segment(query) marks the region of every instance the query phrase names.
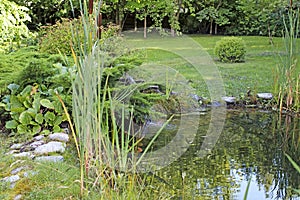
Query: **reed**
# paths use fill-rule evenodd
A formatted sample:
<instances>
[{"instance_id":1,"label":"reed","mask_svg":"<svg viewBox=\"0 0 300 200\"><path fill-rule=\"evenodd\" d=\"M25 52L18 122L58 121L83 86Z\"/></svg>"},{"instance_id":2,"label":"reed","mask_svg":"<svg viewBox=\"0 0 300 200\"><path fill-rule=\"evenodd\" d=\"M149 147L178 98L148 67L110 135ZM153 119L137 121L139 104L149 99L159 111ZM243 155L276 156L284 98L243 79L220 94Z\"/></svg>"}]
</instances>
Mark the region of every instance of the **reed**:
<instances>
[{"instance_id":1,"label":"reed","mask_svg":"<svg viewBox=\"0 0 300 200\"><path fill-rule=\"evenodd\" d=\"M299 64L297 58L298 52L297 45L297 41L299 30L299 9L295 10L294 11L291 4L288 12L287 19L284 17L283 21L284 23L283 44L284 42L285 51L283 56L281 56L281 63L277 66L275 70L274 83L274 92L277 96L277 105L281 114L283 110L299 113L300 111L300 107L299 80L300 74L297 75L297 68L299 68Z\"/></svg>"},{"instance_id":2,"label":"reed","mask_svg":"<svg viewBox=\"0 0 300 200\"><path fill-rule=\"evenodd\" d=\"M72 111L74 127L72 130L76 147L77 145L81 177L80 180L82 198L87 197L91 191L96 191L99 195L98 199L141 199L140 193L143 189L143 181L139 176L136 168L152 144L164 127L164 125L153 138L142 154L138 158L136 150L139 140L136 136L137 132L133 127L133 110L120 101L120 97L113 97L112 93L112 89L108 83L109 77L105 72L106 68L107 53L104 45L105 43L99 36L99 21L101 1L91 3L91 0L89 2L85 1L80 1L82 27L72 27L73 42L72 43L72 55L74 59L75 69L72 73ZM121 100L125 98L131 94L133 90L129 90L127 93L123 91ZM81 30L79 29L83 29L84 35L84 43L79 41Z\"/></svg>"}]
</instances>

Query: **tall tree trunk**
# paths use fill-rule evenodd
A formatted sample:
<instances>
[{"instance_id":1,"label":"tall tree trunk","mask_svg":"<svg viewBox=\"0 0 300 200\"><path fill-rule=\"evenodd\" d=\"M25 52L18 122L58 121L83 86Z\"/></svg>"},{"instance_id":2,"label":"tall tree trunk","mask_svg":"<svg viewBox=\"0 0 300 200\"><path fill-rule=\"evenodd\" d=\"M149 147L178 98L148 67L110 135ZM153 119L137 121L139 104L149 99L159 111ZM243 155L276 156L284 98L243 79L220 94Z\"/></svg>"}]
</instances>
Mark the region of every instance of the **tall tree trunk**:
<instances>
[{"instance_id":1,"label":"tall tree trunk","mask_svg":"<svg viewBox=\"0 0 300 200\"><path fill-rule=\"evenodd\" d=\"M119 25L120 25L120 17L119 4L119 0L116 5L116 24Z\"/></svg>"},{"instance_id":2,"label":"tall tree trunk","mask_svg":"<svg viewBox=\"0 0 300 200\"><path fill-rule=\"evenodd\" d=\"M210 35L214 34L213 33L213 19L211 17L210 22Z\"/></svg>"},{"instance_id":3,"label":"tall tree trunk","mask_svg":"<svg viewBox=\"0 0 300 200\"><path fill-rule=\"evenodd\" d=\"M134 14L134 31L137 31L137 22L136 11Z\"/></svg>"},{"instance_id":4,"label":"tall tree trunk","mask_svg":"<svg viewBox=\"0 0 300 200\"><path fill-rule=\"evenodd\" d=\"M144 38L147 38L147 15L145 15L144 20Z\"/></svg>"},{"instance_id":5,"label":"tall tree trunk","mask_svg":"<svg viewBox=\"0 0 300 200\"><path fill-rule=\"evenodd\" d=\"M217 31L218 28L218 25L216 23L215 26L215 35L219 34L218 33L218 29Z\"/></svg>"},{"instance_id":6,"label":"tall tree trunk","mask_svg":"<svg viewBox=\"0 0 300 200\"><path fill-rule=\"evenodd\" d=\"M273 45L274 44L273 41L272 32L270 26L270 24L268 24L268 30L269 40L269 44Z\"/></svg>"}]
</instances>

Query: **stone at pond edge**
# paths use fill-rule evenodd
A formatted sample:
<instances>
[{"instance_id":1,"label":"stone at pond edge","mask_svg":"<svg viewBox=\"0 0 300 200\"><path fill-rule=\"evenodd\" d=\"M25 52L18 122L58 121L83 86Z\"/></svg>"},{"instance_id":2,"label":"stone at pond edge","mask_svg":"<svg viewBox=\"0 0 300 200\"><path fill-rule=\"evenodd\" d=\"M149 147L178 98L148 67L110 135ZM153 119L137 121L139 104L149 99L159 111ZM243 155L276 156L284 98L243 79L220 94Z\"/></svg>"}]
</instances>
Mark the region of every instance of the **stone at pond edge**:
<instances>
[{"instance_id":1,"label":"stone at pond edge","mask_svg":"<svg viewBox=\"0 0 300 200\"><path fill-rule=\"evenodd\" d=\"M260 98L267 100L269 100L273 98L273 97L272 93L257 93L257 97Z\"/></svg>"},{"instance_id":2,"label":"stone at pond edge","mask_svg":"<svg viewBox=\"0 0 300 200\"><path fill-rule=\"evenodd\" d=\"M63 156L40 156L42 157L37 157L36 156L35 161L44 162L63 162L64 160Z\"/></svg>"},{"instance_id":3,"label":"stone at pond edge","mask_svg":"<svg viewBox=\"0 0 300 200\"><path fill-rule=\"evenodd\" d=\"M68 134L64 133L54 133L52 134L51 134L48 136L50 140L54 140L63 142L67 142L69 141L69 137Z\"/></svg>"},{"instance_id":4,"label":"stone at pond edge","mask_svg":"<svg viewBox=\"0 0 300 200\"><path fill-rule=\"evenodd\" d=\"M58 152L62 153L66 150L65 149L66 144L61 142L52 141L48 143L40 146L35 149L34 153L38 155L51 153Z\"/></svg>"},{"instance_id":5,"label":"stone at pond edge","mask_svg":"<svg viewBox=\"0 0 300 200\"><path fill-rule=\"evenodd\" d=\"M228 97L224 96L226 97L222 97L222 100L229 104L234 104L236 101L236 97Z\"/></svg>"}]
</instances>

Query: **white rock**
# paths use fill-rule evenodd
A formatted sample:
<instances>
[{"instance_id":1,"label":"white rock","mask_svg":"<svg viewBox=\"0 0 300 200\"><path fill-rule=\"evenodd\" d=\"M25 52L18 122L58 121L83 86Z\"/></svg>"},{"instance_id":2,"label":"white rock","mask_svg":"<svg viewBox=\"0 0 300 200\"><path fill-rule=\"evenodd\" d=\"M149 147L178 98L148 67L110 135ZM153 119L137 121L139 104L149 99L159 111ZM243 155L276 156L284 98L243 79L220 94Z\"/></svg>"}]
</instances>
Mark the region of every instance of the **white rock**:
<instances>
[{"instance_id":1,"label":"white rock","mask_svg":"<svg viewBox=\"0 0 300 200\"><path fill-rule=\"evenodd\" d=\"M10 148L11 149L20 149L23 145L23 143L15 143L17 144L13 144Z\"/></svg>"},{"instance_id":2,"label":"white rock","mask_svg":"<svg viewBox=\"0 0 300 200\"><path fill-rule=\"evenodd\" d=\"M44 139L44 135L39 135L35 137L34 136L34 140L38 141Z\"/></svg>"},{"instance_id":3,"label":"white rock","mask_svg":"<svg viewBox=\"0 0 300 200\"><path fill-rule=\"evenodd\" d=\"M38 140L38 141L33 142L30 144L28 145L33 148L37 148L37 147L42 145L46 143L42 140Z\"/></svg>"},{"instance_id":4,"label":"white rock","mask_svg":"<svg viewBox=\"0 0 300 200\"><path fill-rule=\"evenodd\" d=\"M48 143L40 146L35 149L34 153L38 155L52 153L57 152L61 152L62 154L65 150L65 148L66 144L61 142L52 141Z\"/></svg>"},{"instance_id":5,"label":"white rock","mask_svg":"<svg viewBox=\"0 0 300 200\"><path fill-rule=\"evenodd\" d=\"M3 181L11 183L17 182L19 179L20 181L20 179L19 175L11 175L13 176L6 177L2 179Z\"/></svg>"},{"instance_id":6,"label":"white rock","mask_svg":"<svg viewBox=\"0 0 300 200\"><path fill-rule=\"evenodd\" d=\"M235 103L236 101L236 97L222 97L222 100L226 102L227 103Z\"/></svg>"},{"instance_id":7,"label":"white rock","mask_svg":"<svg viewBox=\"0 0 300 200\"><path fill-rule=\"evenodd\" d=\"M20 194L19 194L15 196L13 200L21 200L22 199L22 195Z\"/></svg>"},{"instance_id":8,"label":"white rock","mask_svg":"<svg viewBox=\"0 0 300 200\"><path fill-rule=\"evenodd\" d=\"M51 134L48 136L50 140L60 141L63 142L67 142L69 141L69 137L68 134L64 133L54 133L52 134Z\"/></svg>"},{"instance_id":9,"label":"white rock","mask_svg":"<svg viewBox=\"0 0 300 200\"><path fill-rule=\"evenodd\" d=\"M36 161L45 162L62 162L64 160L63 156L43 156L39 157L36 157L35 159Z\"/></svg>"},{"instance_id":10,"label":"white rock","mask_svg":"<svg viewBox=\"0 0 300 200\"><path fill-rule=\"evenodd\" d=\"M272 99L273 97L272 93L259 93L258 92L257 97L260 98L268 100Z\"/></svg>"},{"instance_id":11,"label":"white rock","mask_svg":"<svg viewBox=\"0 0 300 200\"><path fill-rule=\"evenodd\" d=\"M16 168L11 171L11 174L14 175L27 168L28 167L22 166L17 168Z\"/></svg>"}]
</instances>

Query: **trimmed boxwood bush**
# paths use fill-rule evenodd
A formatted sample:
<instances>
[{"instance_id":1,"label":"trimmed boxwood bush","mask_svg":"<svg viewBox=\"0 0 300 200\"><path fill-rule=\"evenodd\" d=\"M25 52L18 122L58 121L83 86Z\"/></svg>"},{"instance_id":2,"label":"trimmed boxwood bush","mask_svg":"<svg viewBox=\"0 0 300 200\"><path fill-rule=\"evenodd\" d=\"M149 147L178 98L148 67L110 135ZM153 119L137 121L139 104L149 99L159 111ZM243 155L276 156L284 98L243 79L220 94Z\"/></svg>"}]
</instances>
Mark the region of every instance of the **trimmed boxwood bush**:
<instances>
[{"instance_id":1,"label":"trimmed boxwood bush","mask_svg":"<svg viewBox=\"0 0 300 200\"><path fill-rule=\"evenodd\" d=\"M215 55L217 56L220 61L225 62L240 62L244 61L246 51L244 41L241 39L243 38L231 37L225 37L216 43L216 45L214 51Z\"/></svg>"}]
</instances>

